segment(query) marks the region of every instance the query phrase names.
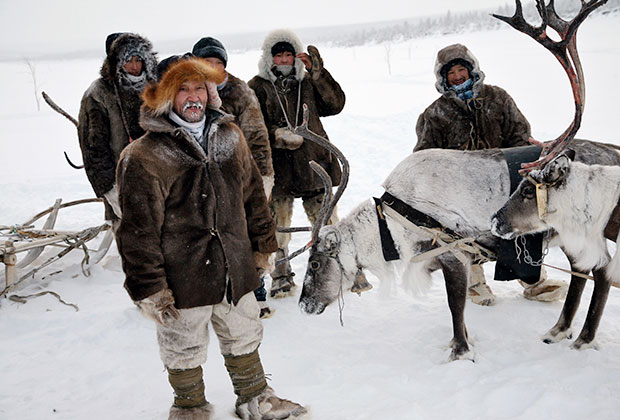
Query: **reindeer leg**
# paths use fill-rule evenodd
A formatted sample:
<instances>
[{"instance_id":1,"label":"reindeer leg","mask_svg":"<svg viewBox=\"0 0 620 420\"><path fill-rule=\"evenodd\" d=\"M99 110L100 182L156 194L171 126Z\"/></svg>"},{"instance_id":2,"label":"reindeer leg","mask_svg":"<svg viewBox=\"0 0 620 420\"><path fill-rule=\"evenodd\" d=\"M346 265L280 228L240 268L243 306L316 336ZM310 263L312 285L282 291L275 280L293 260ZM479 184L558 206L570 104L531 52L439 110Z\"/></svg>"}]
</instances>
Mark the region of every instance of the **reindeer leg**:
<instances>
[{"instance_id":1,"label":"reindeer leg","mask_svg":"<svg viewBox=\"0 0 620 420\"><path fill-rule=\"evenodd\" d=\"M468 336L464 320L464 310L466 301L468 278L470 267L463 264L455 257L450 253L446 253L438 258L444 277L449 307L452 315L453 333L453 338L451 342L452 351L450 356L450 360L473 360L473 353L470 348L467 340Z\"/></svg>"},{"instance_id":2,"label":"reindeer leg","mask_svg":"<svg viewBox=\"0 0 620 420\"><path fill-rule=\"evenodd\" d=\"M594 280L595 284L586 319L584 326L579 336L571 347L577 349L597 348L594 342L595 335L601 319L611 286L611 281L606 274L606 269L602 268L593 271Z\"/></svg>"}]
</instances>

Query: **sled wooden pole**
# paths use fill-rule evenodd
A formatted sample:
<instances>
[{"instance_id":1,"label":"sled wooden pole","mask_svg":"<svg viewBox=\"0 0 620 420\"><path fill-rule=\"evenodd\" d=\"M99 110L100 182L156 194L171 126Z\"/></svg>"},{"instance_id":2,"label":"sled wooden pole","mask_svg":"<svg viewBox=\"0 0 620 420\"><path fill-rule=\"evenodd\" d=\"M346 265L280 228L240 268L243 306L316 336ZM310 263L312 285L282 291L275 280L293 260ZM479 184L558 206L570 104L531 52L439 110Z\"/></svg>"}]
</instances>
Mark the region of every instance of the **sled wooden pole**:
<instances>
[{"instance_id":1,"label":"sled wooden pole","mask_svg":"<svg viewBox=\"0 0 620 420\"><path fill-rule=\"evenodd\" d=\"M15 252L6 252L1 257L3 262L5 266L5 277L6 289L9 289L16 282L17 278L17 273L16 266L17 258ZM7 250L13 248L13 241L6 241L5 246Z\"/></svg>"}]
</instances>

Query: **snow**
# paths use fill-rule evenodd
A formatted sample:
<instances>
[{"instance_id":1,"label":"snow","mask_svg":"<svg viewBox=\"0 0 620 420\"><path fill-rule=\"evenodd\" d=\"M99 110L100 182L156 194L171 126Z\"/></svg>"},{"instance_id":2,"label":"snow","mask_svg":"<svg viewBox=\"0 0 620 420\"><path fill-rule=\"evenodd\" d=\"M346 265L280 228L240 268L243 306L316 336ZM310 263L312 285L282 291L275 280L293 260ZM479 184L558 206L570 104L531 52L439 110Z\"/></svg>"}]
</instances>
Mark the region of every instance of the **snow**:
<instances>
[{"instance_id":1,"label":"snow","mask_svg":"<svg viewBox=\"0 0 620 420\"><path fill-rule=\"evenodd\" d=\"M569 339L549 346L539 339L558 319L563 302L542 303L525 300L518 283L492 281L493 265L486 265L486 276L498 300L494 307L482 307L467 303L465 317L476 360L448 362L451 323L441 273L433 274L434 283L425 295L410 295L398 281L369 277L375 288L359 297L346 292L341 315L336 302L320 316L305 316L297 306L298 288L295 297L269 301L276 314L264 321L265 335L259 352L276 393L311 406L314 420L406 419L617 419L620 408L620 294L613 288L597 335L598 350L571 350ZM23 283L13 294L26 295L49 289L80 308L78 312L47 294L22 304L4 298L0 300L0 419L165 419L173 396L159 358L153 323L140 315L123 288L124 277L115 247L87 278L80 271L81 252L75 251ZM573 118L573 104L567 79L554 58L531 39L510 29L429 37L389 45L391 76L388 72L386 44L342 49L319 46L327 67L347 93L347 104L341 115L323 119L327 132L351 162L351 182L338 207L341 217L366 198L383 193L380 185L392 168L414 148L416 117L437 97L432 70L437 49L457 41L468 46L478 59L489 83L500 85L511 94L532 125L534 137L544 140L558 136ZM45 104L37 111L31 76L25 62L1 62L0 111L1 151L0 224L20 223L61 197L65 202L93 196L85 174L64 163L63 150L76 162L81 161L75 128ZM608 93L609 82L618 79L620 14L590 17L580 28L579 47L587 81L588 101L579 137L620 144L613 118L617 115L615 97ZM72 115L77 116L81 96L98 74L102 60L36 61L37 84ZM204 367L208 400L215 405L215 419L232 419L235 399L214 335ZM61 212L58 228L81 228L100 224L104 213L99 203ZM229 72L247 80L255 74L260 51L229 55ZM574 322L575 336L582 326L593 286L589 281ZM558 249L551 250L546 262L567 268L567 261ZM305 270L307 256L292 261L299 284ZM307 225L301 203L295 203L294 225ZM295 234L292 249L307 242L307 233ZM569 275L549 269L551 277L567 280ZM51 255L47 250L38 262Z\"/></svg>"}]
</instances>

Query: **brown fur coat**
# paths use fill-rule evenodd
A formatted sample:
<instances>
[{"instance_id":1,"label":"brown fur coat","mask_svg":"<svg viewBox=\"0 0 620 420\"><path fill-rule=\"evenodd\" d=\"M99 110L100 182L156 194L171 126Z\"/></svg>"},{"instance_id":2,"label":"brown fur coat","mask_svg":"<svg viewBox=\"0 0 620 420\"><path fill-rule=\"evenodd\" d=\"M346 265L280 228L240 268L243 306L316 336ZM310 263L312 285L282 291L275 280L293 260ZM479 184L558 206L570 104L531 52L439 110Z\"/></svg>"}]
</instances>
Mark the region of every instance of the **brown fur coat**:
<instances>
[{"instance_id":1,"label":"brown fur coat","mask_svg":"<svg viewBox=\"0 0 620 420\"><path fill-rule=\"evenodd\" d=\"M131 34L123 34L114 41L100 71L101 77L93 82L84 94L81 103L78 121L78 133L84 166L87 176L96 195L100 197L112 188L115 182L115 170L121 151L129 144L130 138L136 139L143 135L144 131L139 124L142 89L136 90L125 86L121 81L120 71L121 65L121 57L132 51L136 51L143 56L143 68L147 82L155 80L156 56L149 41L137 35ZM106 202L106 220L115 218L111 209ZM122 113L115 92L115 83L117 88L122 108ZM127 123L128 127L124 126L123 117Z\"/></svg>"},{"instance_id":2,"label":"brown fur coat","mask_svg":"<svg viewBox=\"0 0 620 420\"><path fill-rule=\"evenodd\" d=\"M262 176L274 176L271 148L269 138L259 103L254 92L245 82L228 72L228 79L224 87L218 91L220 97L222 101L221 109L225 112L235 116L235 122L241 129L247 142L255 161Z\"/></svg>"},{"instance_id":3,"label":"brown fur coat","mask_svg":"<svg viewBox=\"0 0 620 420\"><path fill-rule=\"evenodd\" d=\"M416 126L418 141L413 151L431 148L441 148L467 150L475 150L493 148L503 148L527 145L531 133L529 123L517 107L514 101L506 91L498 87L484 84L484 74L480 69L477 60L465 46L456 43L439 51L435 67L436 87L442 96L435 101L419 116ZM474 82L473 86L474 98L470 99L467 103L457 97L454 91L448 89L445 79L441 72L442 66L459 57L472 65L471 76Z\"/></svg>"},{"instance_id":4,"label":"brown fur coat","mask_svg":"<svg viewBox=\"0 0 620 420\"><path fill-rule=\"evenodd\" d=\"M288 126L277 96L279 96L291 124L301 124L303 110L301 104L307 104L309 109L308 129L326 138L328 137L319 118L338 114L343 109L345 102L345 95L340 86L326 69L322 69L316 81L305 70L300 59L295 59L295 71L288 77L277 76L272 72L273 60L270 48L279 41L291 42L297 52L303 51L303 46L294 33L284 30L271 32L263 44L263 53L259 63L259 73L247 83L255 92L261 107L272 148L273 165L275 173L275 184L272 196L304 196L316 194L323 186L320 179L309 166L309 161L313 160L320 164L332 178L333 185L339 185L341 177L341 169L336 157L322 147L306 139L300 148L291 150L274 147L276 128ZM301 103L298 107L298 88L301 83Z\"/></svg>"}]
</instances>

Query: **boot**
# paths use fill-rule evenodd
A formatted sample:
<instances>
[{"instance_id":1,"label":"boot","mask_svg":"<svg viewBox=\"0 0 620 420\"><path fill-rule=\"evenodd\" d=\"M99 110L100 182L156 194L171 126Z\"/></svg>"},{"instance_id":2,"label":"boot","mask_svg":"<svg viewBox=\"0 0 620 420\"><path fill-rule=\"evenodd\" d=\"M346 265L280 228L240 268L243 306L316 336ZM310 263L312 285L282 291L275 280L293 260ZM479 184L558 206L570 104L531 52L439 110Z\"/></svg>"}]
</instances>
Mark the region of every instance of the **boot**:
<instances>
[{"instance_id":1,"label":"boot","mask_svg":"<svg viewBox=\"0 0 620 420\"><path fill-rule=\"evenodd\" d=\"M353 286L351 288L351 292L356 293L359 295L363 292L371 290L374 287L368 281L365 275L361 269L356 273L356 275Z\"/></svg>"},{"instance_id":2,"label":"boot","mask_svg":"<svg viewBox=\"0 0 620 420\"><path fill-rule=\"evenodd\" d=\"M178 407L173 405L170 410L169 415L169 420L213 420L213 414L212 405L208 403L204 405L199 407L190 408L186 408Z\"/></svg>"},{"instance_id":3,"label":"boot","mask_svg":"<svg viewBox=\"0 0 620 420\"><path fill-rule=\"evenodd\" d=\"M555 280L547 278L546 268L542 267L539 281L533 284L528 284L520 280L518 281L524 288L523 294L526 299L535 301L546 302L551 302L563 299L565 298L568 290L568 285L566 282L559 280Z\"/></svg>"},{"instance_id":4,"label":"boot","mask_svg":"<svg viewBox=\"0 0 620 420\"><path fill-rule=\"evenodd\" d=\"M308 410L299 404L288 400L277 397L271 387L267 386L261 394L244 403L236 405L236 413L242 420L247 420L295 419L300 419L307 418Z\"/></svg>"},{"instance_id":5,"label":"boot","mask_svg":"<svg viewBox=\"0 0 620 420\"><path fill-rule=\"evenodd\" d=\"M204 393L205 389L202 374L202 368L199 366L191 369L172 369L168 368L168 373L169 381L174 391L174 402L169 413L169 420L212 420L212 406L206 401Z\"/></svg>"},{"instance_id":6,"label":"boot","mask_svg":"<svg viewBox=\"0 0 620 420\"><path fill-rule=\"evenodd\" d=\"M296 285L293 279L295 274L291 272L286 275L273 278L270 293L271 298L281 298L292 295Z\"/></svg>"},{"instance_id":7,"label":"boot","mask_svg":"<svg viewBox=\"0 0 620 420\"><path fill-rule=\"evenodd\" d=\"M489 306L495 304L495 297L492 291L486 282L483 269L480 264L472 264L471 269L471 281L468 290L468 296L473 303L483 306Z\"/></svg>"},{"instance_id":8,"label":"boot","mask_svg":"<svg viewBox=\"0 0 620 420\"><path fill-rule=\"evenodd\" d=\"M258 301L260 309L260 317L261 319L265 319L271 317L275 311L275 309L270 308L266 301Z\"/></svg>"}]
</instances>

